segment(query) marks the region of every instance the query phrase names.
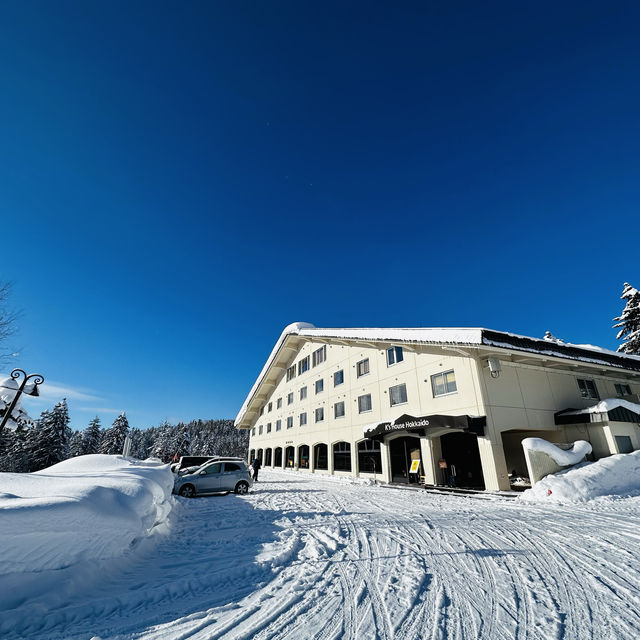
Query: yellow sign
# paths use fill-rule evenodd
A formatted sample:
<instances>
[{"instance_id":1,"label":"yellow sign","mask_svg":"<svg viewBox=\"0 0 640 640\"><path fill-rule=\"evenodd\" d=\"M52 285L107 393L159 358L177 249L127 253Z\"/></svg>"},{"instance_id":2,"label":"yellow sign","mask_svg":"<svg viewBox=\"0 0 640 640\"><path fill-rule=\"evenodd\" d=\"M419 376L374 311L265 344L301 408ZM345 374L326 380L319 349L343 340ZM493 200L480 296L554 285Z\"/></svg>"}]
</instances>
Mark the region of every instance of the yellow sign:
<instances>
[{"instance_id":1,"label":"yellow sign","mask_svg":"<svg viewBox=\"0 0 640 640\"><path fill-rule=\"evenodd\" d=\"M420 460L413 460L411 466L411 467L409 472L413 474L418 473L419 470Z\"/></svg>"}]
</instances>

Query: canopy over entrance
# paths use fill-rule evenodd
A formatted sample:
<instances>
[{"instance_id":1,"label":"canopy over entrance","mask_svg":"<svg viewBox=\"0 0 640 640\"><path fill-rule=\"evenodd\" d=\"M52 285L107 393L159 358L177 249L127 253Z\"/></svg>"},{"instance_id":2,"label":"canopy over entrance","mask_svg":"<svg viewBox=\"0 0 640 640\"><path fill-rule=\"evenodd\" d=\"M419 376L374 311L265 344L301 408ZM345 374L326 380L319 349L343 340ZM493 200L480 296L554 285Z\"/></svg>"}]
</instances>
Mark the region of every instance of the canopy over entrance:
<instances>
[{"instance_id":1,"label":"canopy over entrance","mask_svg":"<svg viewBox=\"0 0 640 640\"><path fill-rule=\"evenodd\" d=\"M363 431L366 438L375 439L381 439L386 435L399 431L421 435L427 435L431 432L439 431L443 429L461 430L483 436L486 423L486 416L476 417L467 415L455 416L437 414L418 417L404 414L391 422L374 423L364 427Z\"/></svg>"},{"instance_id":2,"label":"canopy over entrance","mask_svg":"<svg viewBox=\"0 0 640 640\"><path fill-rule=\"evenodd\" d=\"M625 422L640 424L640 404L634 403L618 398L611 398L600 401L598 404L582 409L567 409L554 414L555 420L555 424L560 425L610 421Z\"/></svg>"}]
</instances>

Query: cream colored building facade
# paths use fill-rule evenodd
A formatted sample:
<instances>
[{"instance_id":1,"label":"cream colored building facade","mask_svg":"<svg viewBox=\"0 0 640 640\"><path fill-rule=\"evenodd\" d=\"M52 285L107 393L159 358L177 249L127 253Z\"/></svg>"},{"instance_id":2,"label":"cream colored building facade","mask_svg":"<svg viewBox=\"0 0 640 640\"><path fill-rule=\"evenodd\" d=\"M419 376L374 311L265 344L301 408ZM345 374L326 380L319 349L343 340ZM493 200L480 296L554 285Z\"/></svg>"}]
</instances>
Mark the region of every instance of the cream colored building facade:
<instances>
[{"instance_id":1,"label":"cream colored building facade","mask_svg":"<svg viewBox=\"0 0 640 640\"><path fill-rule=\"evenodd\" d=\"M495 490L509 490L509 473L527 474L521 442L524 437L541 437L558 443L582 439L591 441L596 458L640 448L640 416L631 411L620 414L586 413L584 417L561 418L563 411L585 409L606 398L623 398L634 407L640 392L640 358L588 347L482 329L324 329L297 322L284 330L235 420L236 428L250 429L250 459L257 455L265 467L293 468L310 472L376 478L385 482L422 482L436 485L454 481L456 485Z\"/></svg>"}]
</instances>

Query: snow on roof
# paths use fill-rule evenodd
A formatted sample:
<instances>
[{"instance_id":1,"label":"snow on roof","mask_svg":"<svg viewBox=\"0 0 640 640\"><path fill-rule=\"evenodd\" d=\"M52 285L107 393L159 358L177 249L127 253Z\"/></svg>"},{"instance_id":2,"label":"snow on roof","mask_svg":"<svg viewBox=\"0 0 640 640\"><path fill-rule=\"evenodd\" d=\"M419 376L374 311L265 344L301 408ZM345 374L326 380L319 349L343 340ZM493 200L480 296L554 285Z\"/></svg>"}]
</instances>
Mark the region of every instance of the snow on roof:
<instances>
[{"instance_id":1,"label":"snow on roof","mask_svg":"<svg viewBox=\"0 0 640 640\"><path fill-rule=\"evenodd\" d=\"M592 406L577 410L565 411L564 410L563 415L579 415L587 413L606 413L618 407L623 407L634 413L640 415L640 404L635 403L619 398L607 398Z\"/></svg>"},{"instance_id":2,"label":"snow on roof","mask_svg":"<svg viewBox=\"0 0 640 640\"><path fill-rule=\"evenodd\" d=\"M582 345L569 343L559 340L546 340L542 338L533 338L513 333L491 330L483 328L318 328L309 323L296 322L285 327L243 404L234 422L236 426L241 422L251 401L288 336L295 335L311 338L329 338L349 340L379 341L401 343L420 343L438 345L489 346L533 353L603 365L634 369L640 371L640 357L608 350L592 345Z\"/></svg>"}]
</instances>

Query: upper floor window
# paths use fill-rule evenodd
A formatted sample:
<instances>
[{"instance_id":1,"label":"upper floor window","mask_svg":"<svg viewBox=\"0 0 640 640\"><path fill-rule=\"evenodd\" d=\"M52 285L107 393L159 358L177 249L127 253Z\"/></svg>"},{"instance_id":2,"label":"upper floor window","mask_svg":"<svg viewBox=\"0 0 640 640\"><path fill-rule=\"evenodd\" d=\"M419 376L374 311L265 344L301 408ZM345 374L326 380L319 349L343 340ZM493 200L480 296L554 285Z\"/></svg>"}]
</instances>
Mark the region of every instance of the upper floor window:
<instances>
[{"instance_id":1,"label":"upper floor window","mask_svg":"<svg viewBox=\"0 0 640 640\"><path fill-rule=\"evenodd\" d=\"M272 423L267 423L266 428L266 433L270 433L272 429Z\"/></svg>"},{"instance_id":2,"label":"upper floor window","mask_svg":"<svg viewBox=\"0 0 640 640\"><path fill-rule=\"evenodd\" d=\"M345 405L344 401L341 401L334 404L334 417L337 418L344 417L345 415Z\"/></svg>"},{"instance_id":3,"label":"upper floor window","mask_svg":"<svg viewBox=\"0 0 640 640\"><path fill-rule=\"evenodd\" d=\"M372 410L371 394L367 394L358 397L358 407L359 413L367 412Z\"/></svg>"},{"instance_id":4,"label":"upper floor window","mask_svg":"<svg viewBox=\"0 0 640 640\"><path fill-rule=\"evenodd\" d=\"M254 426L252 429L252 436L255 436L256 434L256 429Z\"/></svg>"},{"instance_id":5,"label":"upper floor window","mask_svg":"<svg viewBox=\"0 0 640 640\"><path fill-rule=\"evenodd\" d=\"M344 383L344 372L343 370L339 370L333 374L334 382L334 387Z\"/></svg>"},{"instance_id":6,"label":"upper floor window","mask_svg":"<svg viewBox=\"0 0 640 640\"><path fill-rule=\"evenodd\" d=\"M453 393L457 391L457 388L454 371L450 370L439 374L432 375L431 380L433 395L434 397L447 394Z\"/></svg>"},{"instance_id":7,"label":"upper floor window","mask_svg":"<svg viewBox=\"0 0 640 640\"><path fill-rule=\"evenodd\" d=\"M307 398L307 387L305 386L300 389L300 400L303 400Z\"/></svg>"},{"instance_id":8,"label":"upper floor window","mask_svg":"<svg viewBox=\"0 0 640 640\"><path fill-rule=\"evenodd\" d=\"M281 424L282 424L281 420L277 420L276 422L275 429L276 431L280 431L281 429Z\"/></svg>"},{"instance_id":9,"label":"upper floor window","mask_svg":"<svg viewBox=\"0 0 640 640\"><path fill-rule=\"evenodd\" d=\"M587 379L577 379L577 381L580 391L582 397L584 398L599 399L599 395L594 381Z\"/></svg>"},{"instance_id":10,"label":"upper floor window","mask_svg":"<svg viewBox=\"0 0 640 640\"><path fill-rule=\"evenodd\" d=\"M356 363L357 377L360 377L369 373L370 372L369 363L369 359L367 358Z\"/></svg>"},{"instance_id":11,"label":"upper floor window","mask_svg":"<svg viewBox=\"0 0 640 640\"><path fill-rule=\"evenodd\" d=\"M305 426L307 423L307 416L306 412L302 412L304 413L300 413L299 418L299 422L300 426Z\"/></svg>"},{"instance_id":12,"label":"upper floor window","mask_svg":"<svg viewBox=\"0 0 640 640\"><path fill-rule=\"evenodd\" d=\"M262 435L263 431L263 427L261 424L258 429L259 436L260 435Z\"/></svg>"},{"instance_id":13,"label":"upper floor window","mask_svg":"<svg viewBox=\"0 0 640 640\"><path fill-rule=\"evenodd\" d=\"M265 407L263 405L260 410L260 415L262 416L264 412Z\"/></svg>"},{"instance_id":14,"label":"upper floor window","mask_svg":"<svg viewBox=\"0 0 640 640\"><path fill-rule=\"evenodd\" d=\"M293 428L293 417L291 416L287 418L287 429Z\"/></svg>"},{"instance_id":15,"label":"upper floor window","mask_svg":"<svg viewBox=\"0 0 640 640\"><path fill-rule=\"evenodd\" d=\"M315 422L319 422L324 420L324 409L325 408L322 407L315 409Z\"/></svg>"},{"instance_id":16,"label":"upper floor window","mask_svg":"<svg viewBox=\"0 0 640 640\"><path fill-rule=\"evenodd\" d=\"M398 363L403 361L403 348L398 346L387 349L387 362L388 366Z\"/></svg>"},{"instance_id":17,"label":"upper floor window","mask_svg":"<svg viewBox=\"0 0 640 640\"><path fill-rule=\"evenodd\" d=\"M269 402L268 405L268 412L271 412L272 410L272 402Z\"/></svg>"},{"instance_id":18,"label":"upper floor window","mask_svg":"<svg viewBox=\"0 0 640 640\"><path fill-rule=\"evenodd\" d=\"M287 396L287 403L288 405L292 404L294 400L294 396L293 392L289 392Z\"/></svg>"},{"instance_id":19,"label":"upper floor window","mask_svg":"<svg viewBox=\"0 0 640 640\"><path fill-rule=\"evenodd\" d=\"M615 383L615 389L618 396L627 396L631 395L631 390L630 385L627 384Z\"/></svg>"},{"instance_id":20,"label":"upper floor window","mask_svg":"<svg viewBox=\"0 0 640 640\"><path fill-rule=\"evenodd\" d=\"M315 381L315 393L317 394L322 392L324 388L323 379L322 379Z\"/></svg>"},{"instance_id":21,"label":"upper floor window","mask_svg":"<svg viewBox=\"0 0 640 640\"><path fill-rule=\"evenodd\" d=\"M280 409L282 406L282 398L278 398L276 404L277 409Z\"/></svg>"},{"instance_id":22,"label":"upper floor window","mask_svg":"<svg viewBox=\"0 0 640 640\"><path fill-rule=\"evenodd\" d=\"M287 369L286 380L289 381L294 378L295 378L296 374L296 365L294 364Z\"/></svg>"},{"instance_id":23,"label":"upper floor window","mask_svg":"<svg viewBox=\"0 0 640 640\"><path fill-rule=\"evenodd\" d=\"M389 388L390 404L392 406L407 403L407 397L406 384L400 384Z\"/></svg>"},{"instance_id":24,"label":"upper floor window","mask_svg":"<svg viewBox=\"0 0 640 640\"><path fill-rule=\"evenodd\" d=\"M312 353L312 366L314 367L320 364L326 360L326 344Z\"/></svg>"},{"instance_id":25,"label":"upper floor window","mask_svg":"<svg viewBox=\"0 0 640 640\"><path fill-rule=\"evenodd\" d=\"M310 357L308 356L299 361L298 366L298 375L299 375L309 370L310 362Z\"/></svg>"}]
</instances>

